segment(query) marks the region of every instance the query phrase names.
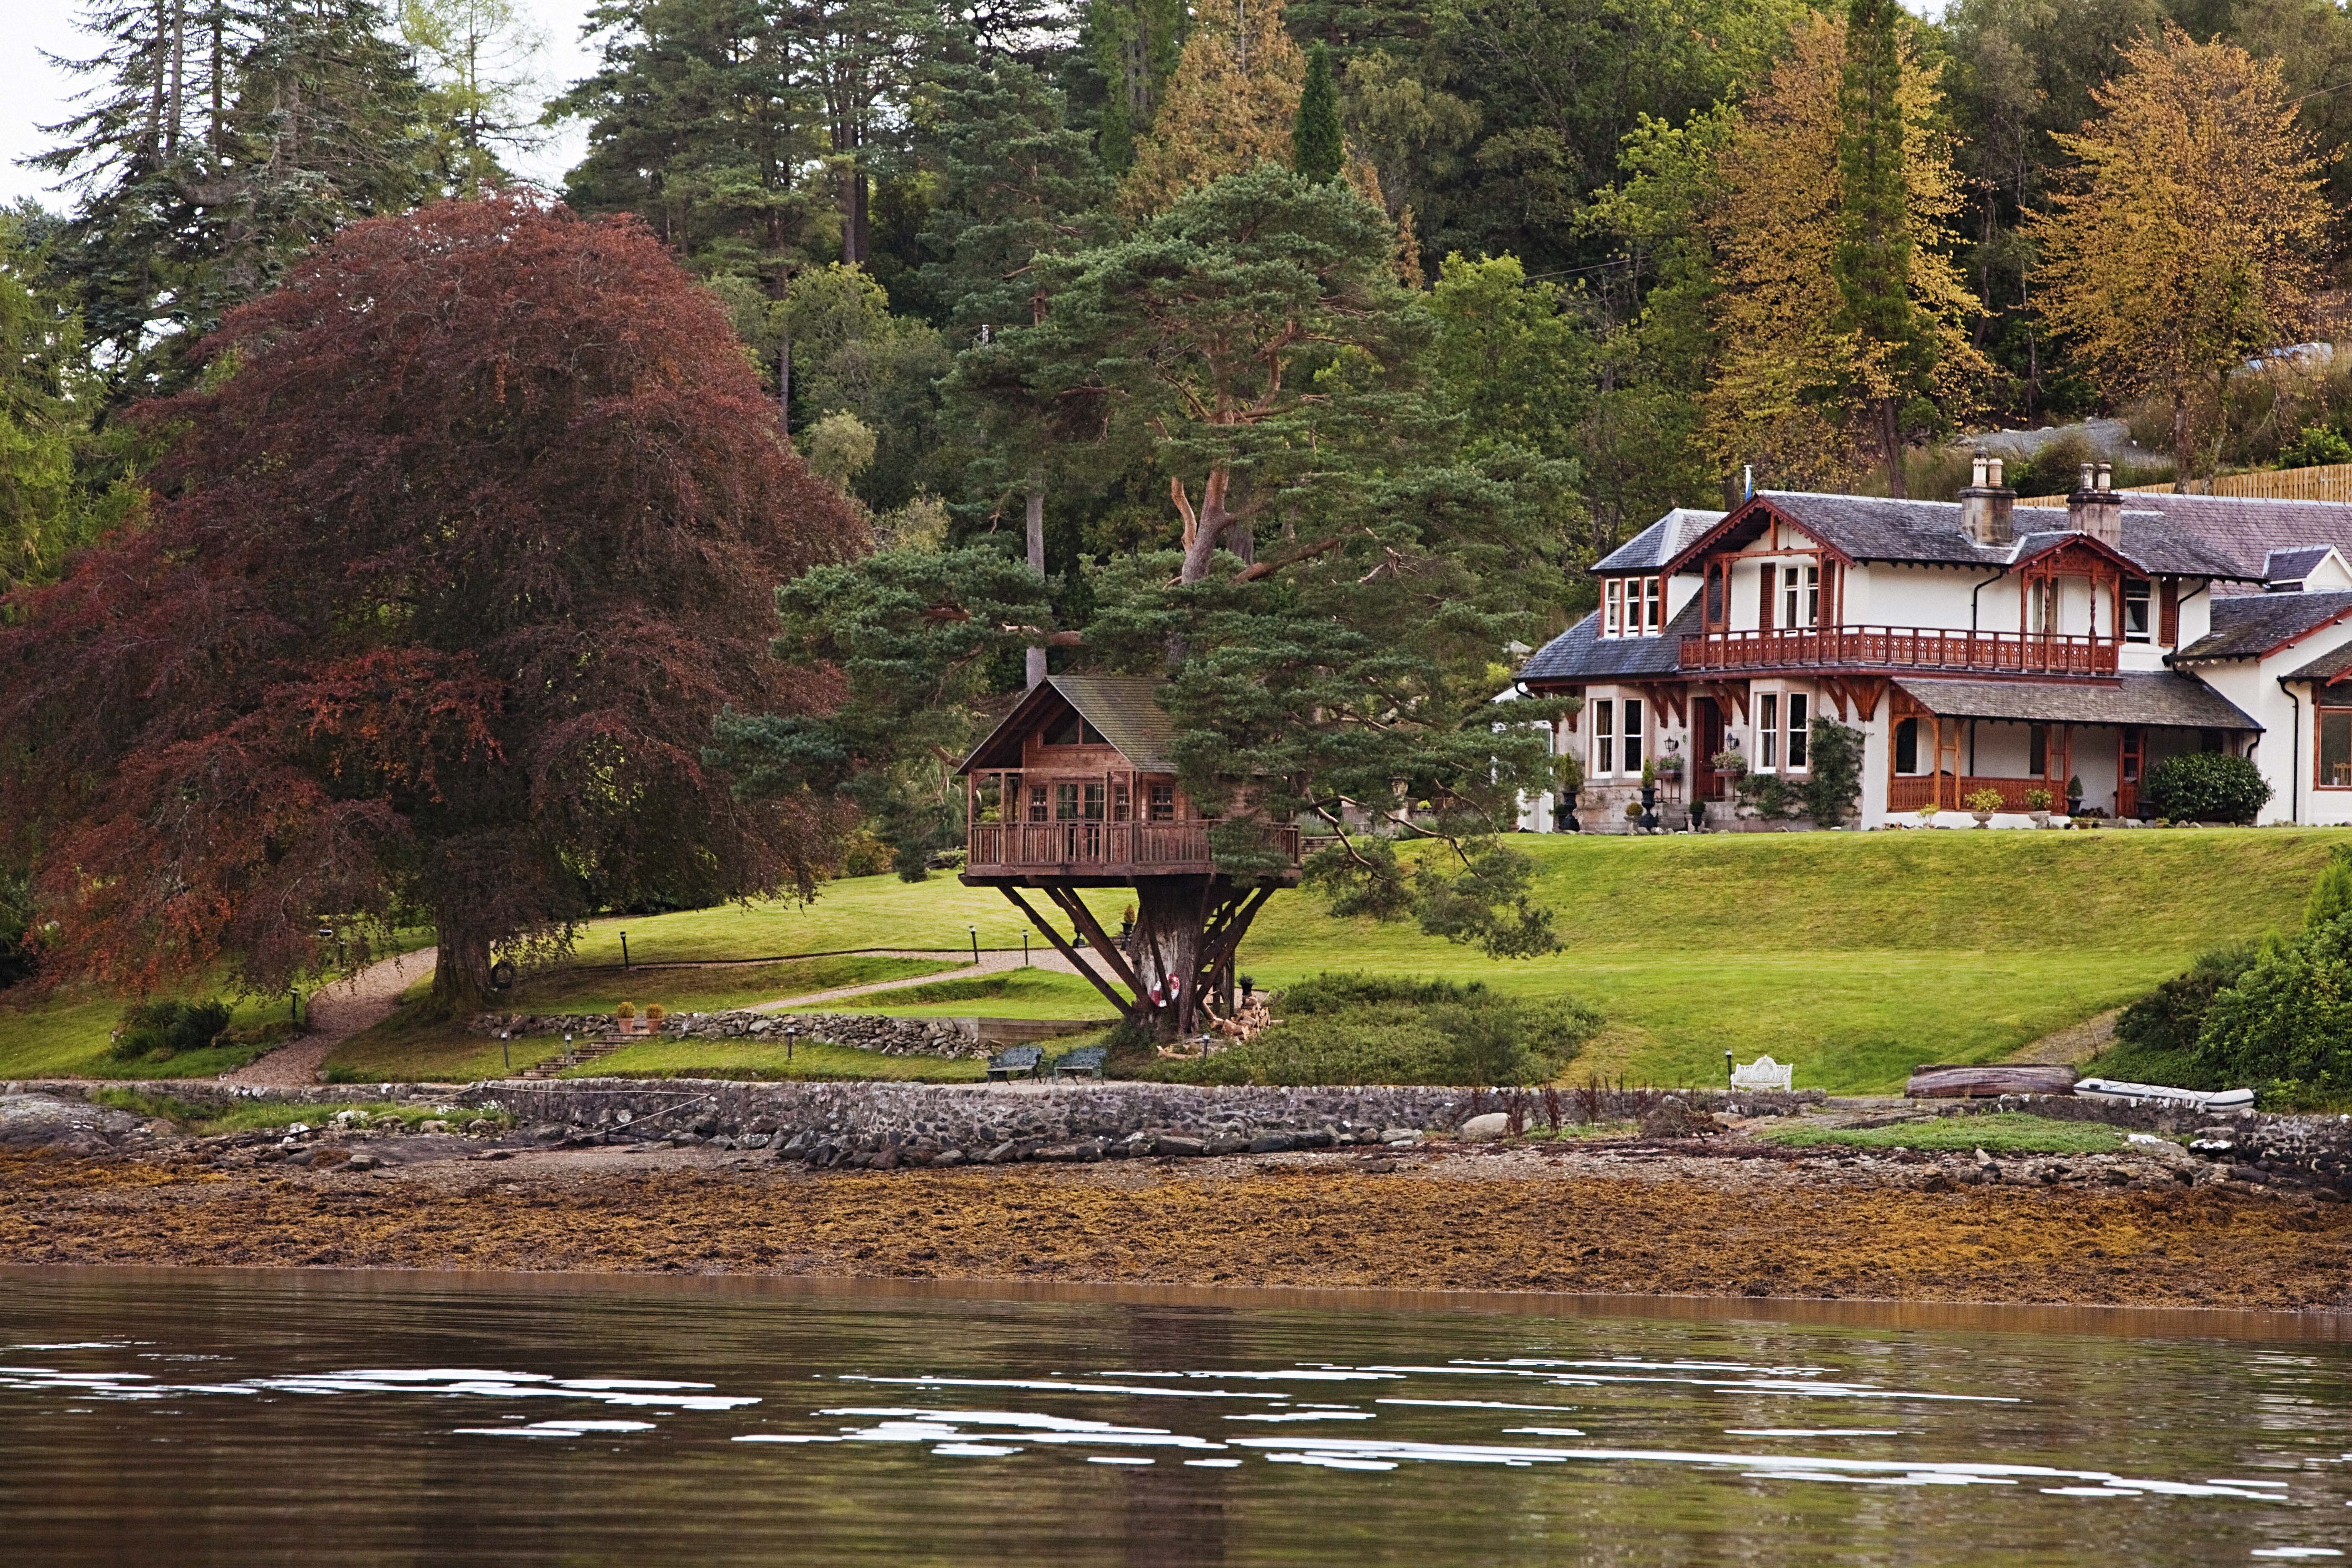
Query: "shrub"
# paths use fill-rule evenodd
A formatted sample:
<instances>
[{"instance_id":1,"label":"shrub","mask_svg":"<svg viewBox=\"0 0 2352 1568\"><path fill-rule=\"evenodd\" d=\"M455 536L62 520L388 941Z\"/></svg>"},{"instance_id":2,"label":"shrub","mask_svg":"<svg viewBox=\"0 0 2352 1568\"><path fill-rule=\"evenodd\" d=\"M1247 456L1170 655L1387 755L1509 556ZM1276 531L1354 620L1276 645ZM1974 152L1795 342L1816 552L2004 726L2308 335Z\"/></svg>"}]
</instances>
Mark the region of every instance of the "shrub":
<instances>
[{"instance_id":1,"label":"shrub","mask_svg":"<svg viewBox=\"0 0 2352 1568\"><path fill-rule=\"evenodd\" d=\"M667 1010L663 1004L656 1003L648 1005L645 1011L646 1021L650 1030L656 1033L660 1032L665 1023L667 1016Z\"/></svg>"},{"instance_id":2,"label":"shrub","mask_svg":"<svg viewBox=\"0 0 2352 1568\"><path fill-rule=\"evenodd\" d=\"M2198 1060L2220 1079L2283 1089L2286 1098L2332 1098L2352 1093L2352 917L2347 915L2291 939L2272 938L2235 982L2216 993L2206 1009L2196 1051Z\"/></svg>"},{"instance_id":3,"label":"shrub","mask_svg":"<svg viewBox=\"0 0 2352 1568\"><path fill-rule=\"evenodd\" d=\"M1481 984L1327 973L1286 990L1277 1009L1282 1020L1252 1041L1202 1060L1152 1063L1140 1076L1193 1083L1297 1085L1395 1083L1472 1085L1525 1084L1553 1076L1600 1026L1599 1016L1570 1001L1528 1002L1496 995Z\"/></svg>"},{"instance_id":4,"label":"shrub","mask_svg":"<svg viewBox=\"0 0 2352 1568\"><path fill-rule=\"evenodd\" d=\"M2352 443L2336 429L2324 426L2306 426L2301 431L2296 440L2280 453L2280 467L2295 468L2352 463Z\"/></svg>"},{"instance_id":5,"label":"shrub","mask_svg":"<svg viewBox=\"0 0 2352 1568\"><path fill-rule=\"evenodd\" d=\"M2339 845L2335 848L2307 897L2304 911L2305 928L2316 928L2352 911L2352 846Z\"/></svg>"},{"instance_id":6,"label":"shrub","mask_svg":"<svg viewBox=\"0 0 2352 1568\"><path fill-rule=\"evenodd\" d=\"M2023 792L2022 799L2027 811L2046 812L2053 807L2053 798L2050 791L2040 788L2033 788Z\"/></svg>"},{"instance_id":7,"label":"shrub","mask_svg":"<svg viewBox=\"0 0 2352 1568\"><path fill-rule=\"evenodd\" d=\"M624 1001L617 1005L614 1015L617 1020L626 1022L635 1018L637 1013L634 1003Z\"/></svg>"},{"instance_id":8,"label":"shrub","mask_svg":"<svg viewBox=\"0 0 2352 1568\"><path fill-rule=\"evenodd\" d=\"M215 1000L198 1003L163 1001L133 1006L124 1014L109 1055L119 1060L165 1059L183 1053L208 1048L228 1029L233 1011L229 1004Z\"/></svg>"},{"instance_id":9,"label":"shrub","mask_svg":"<svg viewBox=\"0 0 2352 1568\"><path fill-rule=\"evenodd\" d=\"M1863 731L1818 717L1810 725L1810 772L1800 789L1807 816L1819 827L1832 827L1843 820L1859 795L1864 742Z\"/></svg>"},{"instance_id":10,"label":"shrub","mask_svg":"<svg viewBox=\"0 0 2352 1568\"><path fill-rule=\"evenodd\" d=\"M2253 763L2245 758L2213 752L2196 752L2168 758L2147 771L2142 794L2156 814L2173 820L2251 822L2273 793Z\"/></svg>"},{"instance_id":11,"label":"shrub","mask_svg":"<svg viewBox=\"0 0 2352 1568\"><path fill-rule=\"evenodd\" d=\"M1971 813L1993 813L2000 811L2005 806L2005 798L2000 791L1995 788L1986 787L1970 792L1965 798L1963 804Z\"/></svg>"},{"instance_id":12,"label":"shrub","mask_svg":"<svg viewBox=\"0 0 2352 1568\"><path fill-rule=\"evenodd\" d=\"M21 872L0 871L0 990L30 977L35 968L35 957L25 942L33 916L29 877Z\"/></svg>"},{"instance_id":13,"label":"shrub","mask_svg":"<svg viewBox=\"0 0 2352 1568\"><path fill-rule=\"evenodd\" d=\"M2199 954L2186 973L2164 982L2126 1006L2117 1017L2115 1032L2119 1049L2116 1060L2101 1059L2101 1074L2138 1081L2161 1081L2189 1088L2220 1087L2195 1052L2214 995L2233 984L2253 964L2257 952L2252 943L2241 943Z\"/></svg>"}]
</instances>

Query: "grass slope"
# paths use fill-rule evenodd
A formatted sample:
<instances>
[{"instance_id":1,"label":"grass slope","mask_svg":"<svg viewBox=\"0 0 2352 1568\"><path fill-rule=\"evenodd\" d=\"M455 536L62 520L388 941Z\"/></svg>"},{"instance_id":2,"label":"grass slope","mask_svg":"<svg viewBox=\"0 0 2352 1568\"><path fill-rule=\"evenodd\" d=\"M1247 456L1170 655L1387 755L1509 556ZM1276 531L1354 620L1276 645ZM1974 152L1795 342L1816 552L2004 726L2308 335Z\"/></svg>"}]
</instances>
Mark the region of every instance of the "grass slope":
<instances>
[{"instance_id":1,"label":"grass slope","mask_svg":"<svg viewBox=\"0 0 2352 1568\"><path fill-rule=\"evenodd\" d=\"M80 995L27 1006L0 1005L0 1079L65 1078L134 1079L208 1079L242 1066L270 1047L266 1045L228 1045L175 1055L163 1060L120 1061L109 1056L112 1031L128 1006L119 998ZM284 997L242 1000L235 1008L231 1027L249 1030L287 1017L289 1005Z\"/></svg>"},{"instance_id":2,"label":"grass slope","mask_svg":"<svg viewBox=\"0 0 2352 1568\"><path fill-rule=\"evenodd\" d=\"M599 1060L562 1073L563 1078L604 1076L753 1079L766 1080L979 1082L985 1077L984 1060L889 1057L845 1047L809 1041L799 1042L788 1061L784 1044L741 1039L716 1040L667 1039L627 1047Z\"/></svg>"},{"instance_id":3,"label":"grass slope","mask_svg":"<svg viewBox=\"0 0 2352 1568\"><path fill-rule=\"evenodd\" d=\"M2107 1152L2126 1146L2126 1134L2104 1124L2060 1121L2020 1112L2000 1112L1992 1114L1952 1116L1931 1121L1866 1129L1838 1129L1799 1126L1771 1129L1760 1134L1765 1140L1790 1147L1840 1146L1864 1150L1900 1149L1942 1152L1982 1150L1990 1154Z\"/></svg>"},{"instance_id":4,"label":"grass slope","mask_svg":"<svg viewBox=\"0 0 2352 1568\"><path fill-rule=\"evenodd\" d=\"M1117 1021L1111 1005L1091 984L1076 976L1034 968L982 976L940 981L791 1011L838 1012L848 1011L898 1016L970 1016Z\"/></svg>"},{"instance_id":5,"label":"grass slope","mask_svg":"<svg viewBox=\"0 0 2352 1568\"><path fill-rule=\"evenodd\" d=\"M497 1004L500 1012L611 1014L625 1000L639 1010L656 1002L673 1012L729 1010L833 989L920 976L959 967L953 961L860 956L842 956L771 963L749 963L714 968L631 969L564 967L531 976Z\"/></svg>"}]
</instances>

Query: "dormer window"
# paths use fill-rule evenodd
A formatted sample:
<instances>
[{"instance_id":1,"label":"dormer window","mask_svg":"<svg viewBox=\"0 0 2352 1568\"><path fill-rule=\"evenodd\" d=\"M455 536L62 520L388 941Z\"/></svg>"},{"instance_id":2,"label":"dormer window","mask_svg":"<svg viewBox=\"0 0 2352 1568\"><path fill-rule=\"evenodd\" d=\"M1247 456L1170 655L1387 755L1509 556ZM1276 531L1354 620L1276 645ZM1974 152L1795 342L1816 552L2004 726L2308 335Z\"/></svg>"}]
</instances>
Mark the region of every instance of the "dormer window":
<instances>
[{"instance_id":1,"label":"dormer window","mask_svg":"<svg viewBox=\"0 0 2352 1568\"><path fill-rule=\"evenodd\" d=\"M1601 634L1605 637L1641 636L1662 631L1664 623L1664 578L1656 576L1605 580L1602 588Z\"/></svg>"}]
</instances>

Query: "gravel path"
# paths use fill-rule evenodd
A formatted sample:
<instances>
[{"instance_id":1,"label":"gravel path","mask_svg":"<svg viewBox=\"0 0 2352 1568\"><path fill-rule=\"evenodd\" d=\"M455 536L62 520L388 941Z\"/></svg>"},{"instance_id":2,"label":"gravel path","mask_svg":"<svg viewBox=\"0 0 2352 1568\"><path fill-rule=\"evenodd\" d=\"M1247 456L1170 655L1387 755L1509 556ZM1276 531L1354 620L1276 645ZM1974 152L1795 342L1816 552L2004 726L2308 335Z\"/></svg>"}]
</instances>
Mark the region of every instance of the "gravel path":
<instances>
[{"instance_id":1,"label":"gravel path","mask_svg":"<svg viewBox=\"0 0 2352 1568\"><path fill-rule=\"evenodd\" d=\"M2013 1063L2081 1066L2114 1042L2116 1021L2122 1009L2118 1008L2101 1013L2083 1022L2042 1037L2007 1059Z\"/></svg>"},{"instance_id":2,"label":"gravel path","mask_svg":"<svg viewBox=\"0 0 2352 1568\"><path fill-rule=\"evenodd\" d=\"M1024 966L1024 954L1014 951L992 950L984 952L979 963L924 975L845 986L757 1005L749 1011L768 1012L812 1005L896 989L1009 972ZM1057 952L1049 949L1029 954L1026 964L1036 969L1068 974L1077 973L1071 963ZM869 955L937 958L938 954L871 949Z\"/></svg>"},{"instance_id":3,"label":"gravel path","mask_svg":"<svg viewBox=\"0 0 2352 1568\"><path fill-rule=\"evenodd\" d=\"M436 950L428 947L383 960L312 994L309 1009L310 1032L225 1076L226 1081L252 1086L293 1087L317 1083L324 1057L337 1045L383 1020L395 1009L400 994L416 980L433 972Z\"/></svg>"}]
</instances>

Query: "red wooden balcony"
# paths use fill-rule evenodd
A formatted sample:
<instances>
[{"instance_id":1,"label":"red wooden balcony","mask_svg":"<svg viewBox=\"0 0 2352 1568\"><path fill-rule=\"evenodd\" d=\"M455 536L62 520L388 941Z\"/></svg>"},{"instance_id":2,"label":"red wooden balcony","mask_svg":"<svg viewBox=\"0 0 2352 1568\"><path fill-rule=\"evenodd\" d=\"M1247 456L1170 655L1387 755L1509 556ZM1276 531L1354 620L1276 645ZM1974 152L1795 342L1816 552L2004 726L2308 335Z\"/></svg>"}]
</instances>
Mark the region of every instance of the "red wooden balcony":
<instances>
[{"instance_id":1,"label":"red wooden balcony","mask_svg":"<svg viewBox=\"0 0 2352 1568\"><path fill-rule=\"evenodd\" d=\"M1708 633L1683 637L1680 655L1682 670L1760 670L1790 668L1915 670L1966 674L2110 676L2117 672L2119 644L2107 639L2083 636L1875 626L1848 626Z\"/></svg>"},{"instance_id":2,"label":"red wooden balcony","mask_svg":"<svg viewBox=\"0 0 2352 1568\"><path fill-rule=\"evenodd\" d=\"M1034 877L1122 879L1135 876L1207 875L1216 870L1208 838L1213 825L1205 822L1145 823L1078 820L1017 824L972 823L969 827L965 877ZM1272 847L1294 871L1301 860L1300 834L1296 826L1268 828Z\"/></svg>"}]
</instances>

